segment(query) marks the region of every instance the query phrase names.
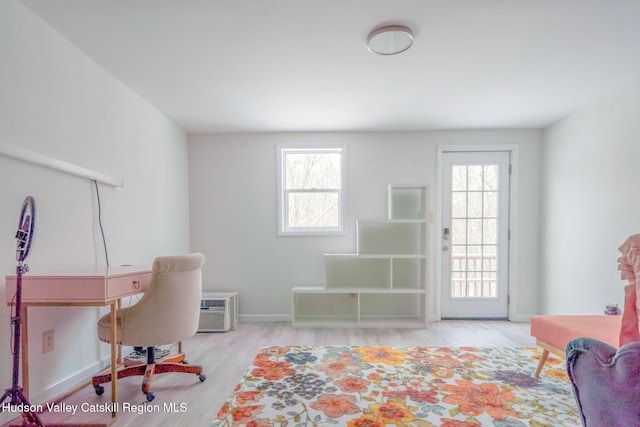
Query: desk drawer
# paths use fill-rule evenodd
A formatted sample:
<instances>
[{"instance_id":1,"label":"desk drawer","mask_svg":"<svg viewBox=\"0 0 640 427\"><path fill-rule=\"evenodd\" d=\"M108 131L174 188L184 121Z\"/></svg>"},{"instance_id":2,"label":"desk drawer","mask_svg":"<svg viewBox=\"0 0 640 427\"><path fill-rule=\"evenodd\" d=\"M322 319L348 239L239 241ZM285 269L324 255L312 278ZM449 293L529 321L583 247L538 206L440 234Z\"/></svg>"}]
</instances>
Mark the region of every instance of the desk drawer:
<instances>
[{"instance_id":1,"label":"desk drawer","mask_svg":"<svg viewBox=\"0 0 640 427\"><path fill-rule=\"evenodd\" d=\"M151 269L147 267L133 266L116 266L105 268L99 268L44 274L25 274L22 279L22 302L34 305L63 305L67 304L80 305L106 305L109 301L143 292L150 285L152 274ZM6 300L8 304L12 303L16 292L17 276L6 276Z\"/></svg>"},{"instance_id":2,"label":"desk drawer","mask_svg":"<svg viewBox=\"0 0 640 427\"><path fill-rule=\"evenodd\" d=\"M107 279L107 298L109 299L122 297L136 294L145 290L149 285L151 281L151 272L134 275L131 275L119 277L114 277Z\"/></svg>"}]
</instances>

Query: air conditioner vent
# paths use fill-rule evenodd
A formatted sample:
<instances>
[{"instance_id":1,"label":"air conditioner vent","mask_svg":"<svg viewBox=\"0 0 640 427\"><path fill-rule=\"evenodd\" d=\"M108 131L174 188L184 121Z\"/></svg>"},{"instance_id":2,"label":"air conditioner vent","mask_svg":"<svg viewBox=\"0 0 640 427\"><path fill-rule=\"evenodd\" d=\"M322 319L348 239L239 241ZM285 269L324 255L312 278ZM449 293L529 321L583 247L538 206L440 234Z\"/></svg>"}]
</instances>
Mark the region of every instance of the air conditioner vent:
<instances>
[{"instance_id":1,"label":"air conditioner vent","mask_svg":"<svg viewBox=\"0 0 640 427\"><path fill-rule=\"evenodd\" d=\"M202 299L201 302L201 309L214 308L220 308L224 309L227 305L228 299Z\"/></svg>"},{"instance_id":2,"label":"air conditioner vent","mask_svg":"<svg viewBox=\"0 0 640 427\"><path fill-rule=\"evenodd\" d=\"M229 298L204 298L201 300L200 311L200 315L198 332L219 332L228 331L230 328L230 316L228 308L229 304Z\"/></svg>"}]
</instances>

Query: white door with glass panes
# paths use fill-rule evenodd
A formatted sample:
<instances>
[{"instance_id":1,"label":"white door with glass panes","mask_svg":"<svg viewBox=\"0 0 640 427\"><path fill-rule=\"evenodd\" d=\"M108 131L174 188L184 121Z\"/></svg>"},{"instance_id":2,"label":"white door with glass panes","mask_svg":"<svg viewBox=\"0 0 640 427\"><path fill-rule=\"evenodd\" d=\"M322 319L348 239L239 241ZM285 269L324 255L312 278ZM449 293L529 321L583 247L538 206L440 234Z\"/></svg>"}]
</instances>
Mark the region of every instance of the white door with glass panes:
<instances>
[{"instance_id":1,"label":"white door with glass panes","mask_svg":"<svg viewBox=\"0 0 640 427\"><path fill-rule=\"evenodd\" d=\"M510 152L443 152L441 159L442 210L441 249L442 253L441 318L508 318L508 294L509 166Z\"/></svg>"}]
</instances>

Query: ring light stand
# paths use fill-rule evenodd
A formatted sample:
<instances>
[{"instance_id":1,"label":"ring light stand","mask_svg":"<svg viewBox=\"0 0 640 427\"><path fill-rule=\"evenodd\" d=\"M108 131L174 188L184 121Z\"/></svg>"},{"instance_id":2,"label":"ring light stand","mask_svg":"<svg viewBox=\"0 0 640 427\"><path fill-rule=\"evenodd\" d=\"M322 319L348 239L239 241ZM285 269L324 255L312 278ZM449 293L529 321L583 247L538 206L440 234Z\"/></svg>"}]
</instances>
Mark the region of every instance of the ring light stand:
<instances>
[{"instance_id":1,"label":"ring light stand","mask_svg":"<svg viewBox=\"0 0 640 427\"><path fill-rule=\"evenodd\" d=\"M30 425L42 426L44 425L35 412L31 410L33 407L23 393L22 387L18 385L19 377L19 367L22 321L21 314L22 274L29 271L28 265L23 263L29 254L33 238L35 226L35 203L33 197L27 196L23 203L17 231L15 238L17 247L16 252L17 267L16 268L16 284L15 315L10 319L13 327L13 369L12 388L6 390L0 401L0 406L7 398L11 399L10 404L14 406L20 406L23 419L24 425Z\"/></svg>"}]
</instances>

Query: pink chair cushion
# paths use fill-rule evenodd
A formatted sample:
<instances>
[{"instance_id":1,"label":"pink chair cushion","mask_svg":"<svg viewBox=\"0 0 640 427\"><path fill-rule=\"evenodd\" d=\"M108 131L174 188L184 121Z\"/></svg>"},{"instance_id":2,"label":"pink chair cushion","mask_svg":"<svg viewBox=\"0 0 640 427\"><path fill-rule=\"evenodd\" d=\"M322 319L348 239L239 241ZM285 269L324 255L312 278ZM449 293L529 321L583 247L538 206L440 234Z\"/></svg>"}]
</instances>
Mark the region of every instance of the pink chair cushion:
<instances>
[{"instance_id":1,"label":"pink chair cushion","mask_svg":"<svg viewBox=\"0 0 640 427\"><path fill-rule=\"evenodd\" d=\"M579 337L588 337L597 339L606 343L617 349L620 345L620 335L622 319L623 316L607 315L541 315L532 317L530 327L532 336L561 350L565 349L569 341Z\"/></svg>"}]
</instances>

